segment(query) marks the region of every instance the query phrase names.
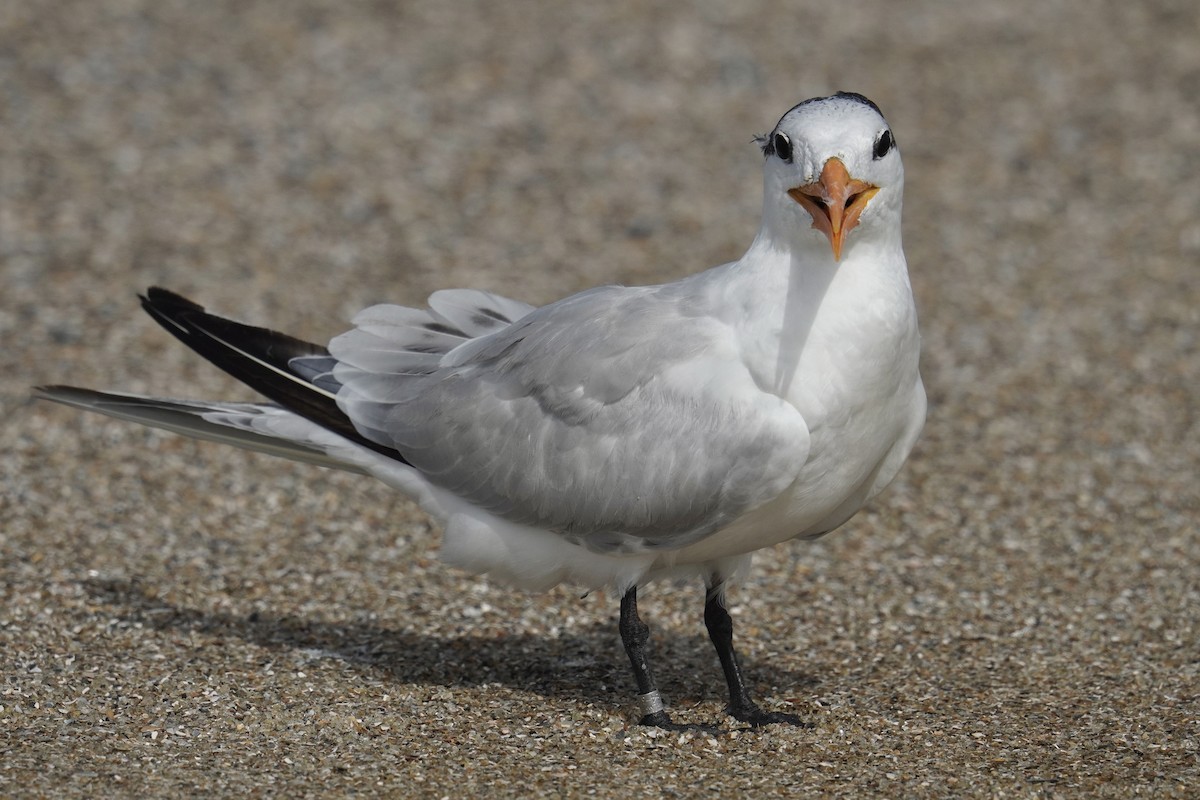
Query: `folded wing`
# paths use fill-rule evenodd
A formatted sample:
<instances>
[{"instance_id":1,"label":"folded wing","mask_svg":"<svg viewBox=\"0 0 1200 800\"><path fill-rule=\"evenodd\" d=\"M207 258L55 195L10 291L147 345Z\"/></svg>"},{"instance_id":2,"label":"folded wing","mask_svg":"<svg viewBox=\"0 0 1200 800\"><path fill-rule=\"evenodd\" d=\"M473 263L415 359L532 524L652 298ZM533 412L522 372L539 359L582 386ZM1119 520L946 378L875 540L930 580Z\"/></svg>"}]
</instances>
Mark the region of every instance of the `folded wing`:
<instances>
[{"instance_id":1,"label":"folded wing","mask_svg":"<svg viewBox=\"0 0 1200 800\"><path fill-rule=\"evenodd\" d=\"M604 287L528 313L512 323L444 352L446 330L424 330L428 353L413 352L410 310L377 306L356 318L357 328L330 343L340 406L363 436L398 451L431 482L509 520L553 530L596 551L621 552L678 548L707 536L746 511L774 497L794 480L808 453L809 432L797 409L757 386L739 358L731 333L716 319L692 312L659 287L638 288Z\"/></svg>"}]
</instances>

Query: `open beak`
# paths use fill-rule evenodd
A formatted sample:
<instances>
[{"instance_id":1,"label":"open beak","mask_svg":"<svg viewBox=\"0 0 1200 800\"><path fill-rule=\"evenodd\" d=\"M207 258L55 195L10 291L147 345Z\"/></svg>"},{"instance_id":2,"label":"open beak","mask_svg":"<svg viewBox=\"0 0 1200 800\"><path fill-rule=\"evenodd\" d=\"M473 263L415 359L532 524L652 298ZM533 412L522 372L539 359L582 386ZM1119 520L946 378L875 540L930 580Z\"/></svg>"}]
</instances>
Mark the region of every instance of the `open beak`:
<instances>
[{"instance_id":1,"label":"open beak","mask_svg":"<svg viewBox=\"0 0 1200 800\"><path fill-rule=\"evenodd\" d=\"M878 187L850 177L847 169L839 158L833 157L825 163L818 181L788 190L787 194L808 211L813 220L812 227L824 233L829 239L835 260L839 261L846 234L857 225L860 216L870 199L879 191Z\"/></svg>"}]
</instances>

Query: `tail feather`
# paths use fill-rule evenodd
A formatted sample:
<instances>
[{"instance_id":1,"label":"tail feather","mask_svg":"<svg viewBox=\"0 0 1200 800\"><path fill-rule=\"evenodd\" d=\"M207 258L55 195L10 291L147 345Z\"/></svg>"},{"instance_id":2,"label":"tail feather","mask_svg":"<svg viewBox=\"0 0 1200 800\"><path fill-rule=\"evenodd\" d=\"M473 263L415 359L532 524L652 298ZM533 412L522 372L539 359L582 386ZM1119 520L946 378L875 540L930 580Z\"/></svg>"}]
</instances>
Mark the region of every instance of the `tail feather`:
<instances>
[{"instance_id":1,"label":"tail feather","mask_svg":"<svg viewBox=\"0 0 1200 800\"><path fill-rule=\"evenodd\" d=\"M366 472L361 467L338 458L329 449L316 442L272 434L271 416L277 421L284 412L276 406L241 403L206 403L103 392L67 386L35 386L34 391L36 396L77 408L189 436L326 467L361 473Z\"/></svg>"},{"instance_id":2,"label":"tail feather","mask_svg":"<svg viewBox=\"0 0 1200 800\"><path fill-rule=\"evenodd\" d=\"M362 436L336 402L335 385L325 379L315 384L311 376L291 368L289 363L292 359L329 358L328 349L268 329L244 324L210 314L201 306L165 289L152 287L140 298L144 309L170 333L213 364L290 411L356 443L407 464L400 452Z\"/></svg>"}]
</instances>

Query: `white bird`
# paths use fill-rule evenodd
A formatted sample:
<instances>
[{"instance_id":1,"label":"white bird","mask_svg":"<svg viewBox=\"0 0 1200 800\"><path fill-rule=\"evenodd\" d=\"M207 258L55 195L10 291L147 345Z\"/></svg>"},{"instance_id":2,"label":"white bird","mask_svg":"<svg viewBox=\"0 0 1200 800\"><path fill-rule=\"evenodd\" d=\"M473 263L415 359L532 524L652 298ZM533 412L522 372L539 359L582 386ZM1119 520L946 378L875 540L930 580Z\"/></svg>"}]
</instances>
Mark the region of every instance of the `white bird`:
<instances>
[{"instance_id":1,"label":"white bird","mask_svg":"<svg viewBox=\"0 0 1200 800\"><path fill-rule=\"evenodd\" d=\"M764 212L760 231L742 258L673 283L643 287L602 286L539 308L482 291L450 290L433 293L424 311L388 304L367 308L327 348L209 314L202 307L163 289L150 288L142 306L173 335L274 402L269 404L211 403L158 399L57 386L37 388L41 397L181 433L374 476L414 498L444 529L440 556L452 565L537 591L565 581L589 588L612 587L621 594L620 634L634 670L644 725L674 729L647 659L648 630L637 614L637 588L657 578L699 576L706 582L705 621L729 686L729 714L754 726L773 722L802 723L795 715L761 710L750 697L732 643L732 621L725 608L725 584L749 566L752 552L789 540L821 536L843 524L894 478L922 429L927 402L918 369L919 330L901 239L903 169L894 136L876 105L859 94L840 93L799 103L759 142L764 155Z\"/></svg>"}]
</instances>

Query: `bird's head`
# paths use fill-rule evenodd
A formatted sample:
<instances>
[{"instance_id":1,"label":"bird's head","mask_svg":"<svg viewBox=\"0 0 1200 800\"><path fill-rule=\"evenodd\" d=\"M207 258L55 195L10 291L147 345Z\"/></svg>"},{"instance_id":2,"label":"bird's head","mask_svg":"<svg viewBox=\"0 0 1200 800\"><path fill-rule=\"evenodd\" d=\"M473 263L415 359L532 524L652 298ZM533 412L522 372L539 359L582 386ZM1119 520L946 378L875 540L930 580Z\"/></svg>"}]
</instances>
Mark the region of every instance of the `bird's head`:
<instances>
[{"instance_id":1,"label":"bird's head","mask_svg":"<svg viewBox=\"0 0 1200 800\"><path fill-rule=\"evenodd\" d=\"M857 242L898 235L904 171L893 133L876 105L862 95L840 92L831 96L806 100L785 113L770 134L757 138L766 160L764 222L774 238L782 237L802 248L820 250L838 260Z\"/></svg>"}]
</instances>

